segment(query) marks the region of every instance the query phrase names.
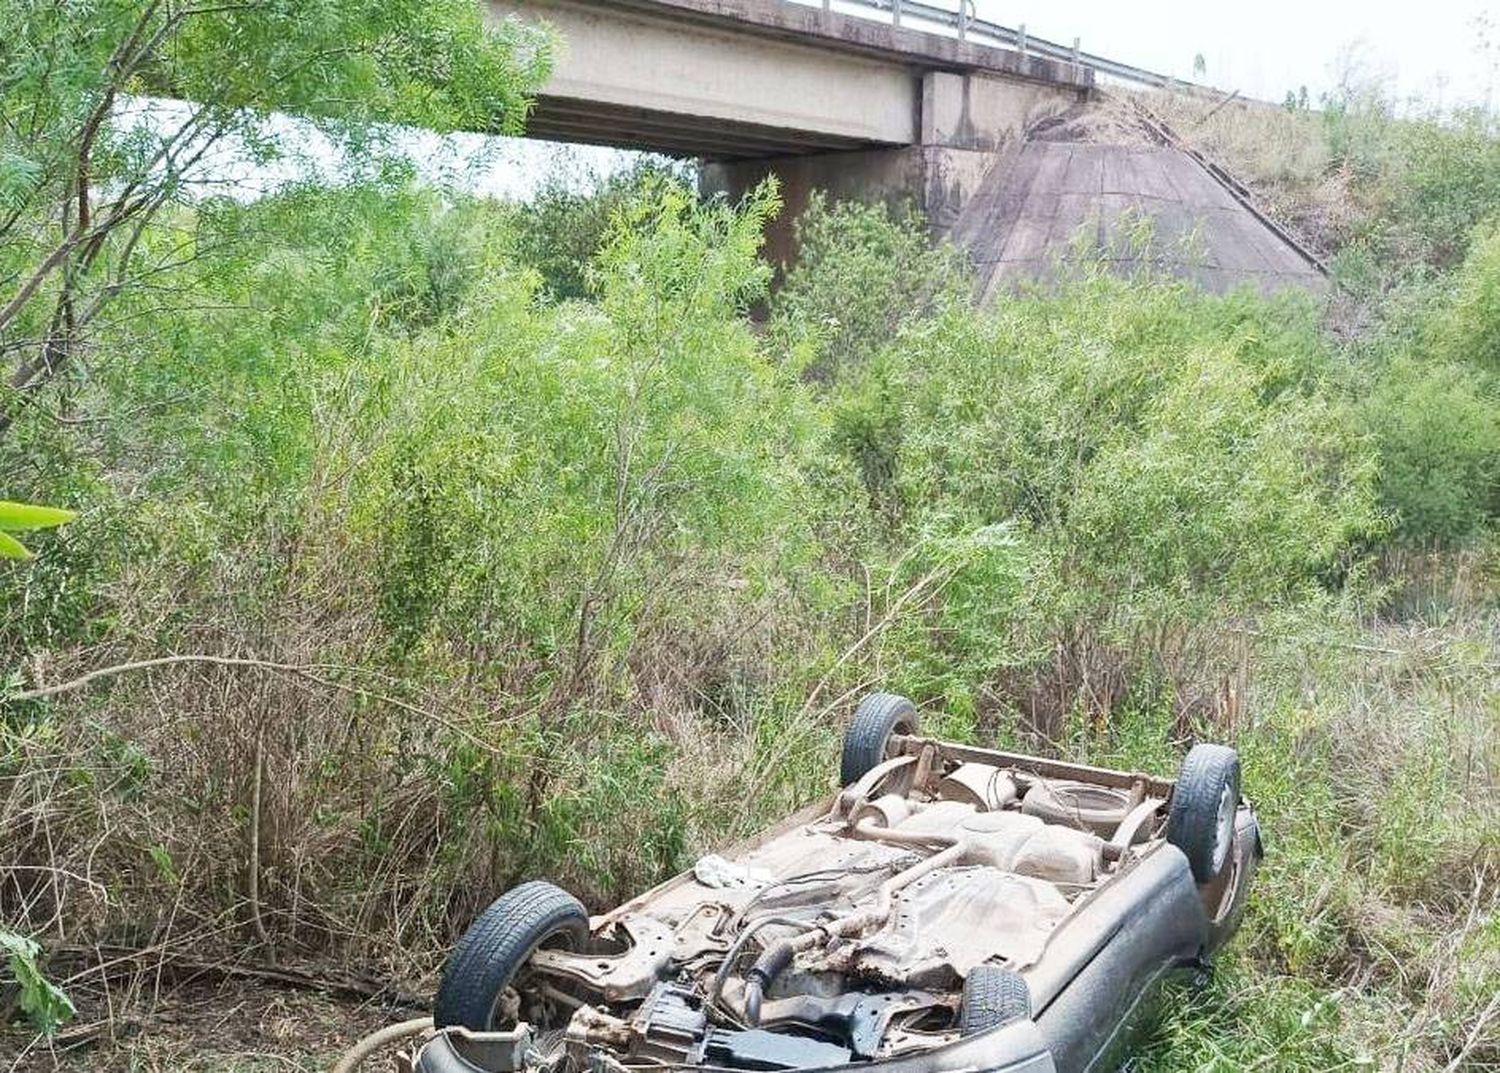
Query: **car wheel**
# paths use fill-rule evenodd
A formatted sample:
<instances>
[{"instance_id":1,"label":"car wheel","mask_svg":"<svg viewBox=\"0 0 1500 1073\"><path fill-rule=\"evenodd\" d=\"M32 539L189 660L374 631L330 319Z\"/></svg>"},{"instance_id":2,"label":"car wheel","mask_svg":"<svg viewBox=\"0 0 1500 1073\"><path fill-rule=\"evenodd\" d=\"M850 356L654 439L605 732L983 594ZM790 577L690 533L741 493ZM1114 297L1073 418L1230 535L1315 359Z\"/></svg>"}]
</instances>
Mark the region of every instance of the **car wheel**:
<instances>
[{"instance_id":1,"label":"car wheel","mask_svg":"<svg viewBox=\"0 0 1500 1073\"><path fill-rule=\"evenodd\" d=\"M1171 797L1167 833L1168 840L1186 855L1194 878L1199 884L1211 882L1222 872L1230 857L1240 796L1240 765L1237 751L1224 746L1201 743L1190 750L1182 765Z\"/></svg>"},{"instance_id":2,"label":"car wheel","mask_svg":"<svg viewBox=\"0 0 1500 1073\"><path fill-rule=\"evenodd\" d=\"M909 699L895 694L875 693L863 698L844 736L841 763L841 784L848 787L884 760L887 741L893 733L914 734L918 728L918 715L915 707Z\"/></svg>"},{"instance_id":3,"label":"car wheel","mask_svg":"<svg viewBox=\"0 0 1500 1073\"><path fill-rule=\"evenodd\" d=\"M504 995L531 954L546 945L577 949L589 933L587 910L571 895L546 881L532 881L513 888L494 901L471 925L456 946L445 967L434 1005L434 1020L437 1027L459 1026L476 1031L487 1031L502 1027Z\"/></svg>"},{"instance_id":4,"label":"car wheel","mask_svg":"<svg viewBox=\"0 0 1500 1073\"><path fill-rule=\"evenodd\" d=\"M1025 979L1018 972L995 965L979 965L972 969L964 981L959 1016L959 1030L962 1037L973 1036L1031 1016L1031 996Z\"/></svg>"}]
</instances>

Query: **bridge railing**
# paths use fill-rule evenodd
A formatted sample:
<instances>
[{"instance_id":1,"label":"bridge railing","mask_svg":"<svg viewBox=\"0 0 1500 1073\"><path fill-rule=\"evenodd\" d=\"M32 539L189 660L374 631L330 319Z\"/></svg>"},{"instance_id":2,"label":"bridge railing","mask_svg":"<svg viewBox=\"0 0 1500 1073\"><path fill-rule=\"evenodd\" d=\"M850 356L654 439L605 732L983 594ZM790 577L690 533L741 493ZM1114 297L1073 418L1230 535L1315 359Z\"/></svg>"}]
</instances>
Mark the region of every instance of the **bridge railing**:
<instances>
[{"instance_id":1,"label":"bridge railing","mask_svg":"<svg viewBox=\"0 0 1500 1073\"><path fill-rule=\"evenodd\" d=\"M896 25L919 23L923 29L934 28L964 40L1016 49L1024 53L1091 68L1098 73L1121 81L1148 86L1211 90L1207 87L1082 51L1078 38L1069 46L1028 34L1024 25L1011 28L978 17L973 0L958 0L953 8L919 0L793 0L835 11L888 21Z\"/></svg>"}]
</instances>

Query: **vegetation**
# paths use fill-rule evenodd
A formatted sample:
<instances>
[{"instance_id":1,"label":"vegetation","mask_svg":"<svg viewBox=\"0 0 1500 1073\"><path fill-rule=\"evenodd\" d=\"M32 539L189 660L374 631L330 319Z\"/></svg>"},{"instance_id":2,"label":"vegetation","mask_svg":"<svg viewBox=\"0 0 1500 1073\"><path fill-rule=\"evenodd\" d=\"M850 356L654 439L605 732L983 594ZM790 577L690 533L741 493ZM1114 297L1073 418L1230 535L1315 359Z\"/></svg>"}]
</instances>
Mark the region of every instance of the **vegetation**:
<instances>
[{"instance_id":1,"label":"vegetation","mask_svg":"<svg viewBox=\"0 0 1500 1073\"><path fill-rule=\"evenodd\" d=\"M0 559L24 559L30 557L30 552L11 534L15 532L53 528L71 521L76 516L73 512L34 505L0 501Z\"/></svg>"},{"instance_id":2,"label":"vegetation","mask_svg":"<svg viewBox=\"0 0 1500 1073\"><path fill-rule=\"evenodd\" d=\"M284 150L267 119L273 108L298 113L364 158L382 135L377 123L404 123L446 130L520 131L529 89L546 69L546 43L510 21L487 28L479 9L463 0L363 0L313 5L272 0L197 6L146 0L2 0L0 21L12 30L0 51L0 355L9 393L0 403L0 436L15 419L15 410L81 356L122 290L167 291L186 257L207 254L157 241L150 227L160 211L224 180L204 163L230 150L263 161Z\"/></svg>"},{"instance_id":3,"label":"vegetation","mask_svg":"<svg viewBox=\"0 0 1500 1073\"><path fill-rule=\"evenodd\" d=\"M170 272L170 284L111 285L86 264L47 274L3 339L13 360L32 361L54 315L107 292L110 306L43 377L3 396L5 495L78 511L72 525L27 535L35 559L0 566L0 936L19 986L0 1006L50 1031L75 1004L117 1018L150 1012L152 988L98 992L97 949L147 951L147 971L178 961L316 961L420 985L477 908L517 879L547 874L599 906L672 873L699 851L828 790L841 718L875 684L918 697L941 734L1169 772L1192 739L1235 740L1267 828L1269 855L1243 934L1205 992L1182 995L1139 1060L1143 1070L1481 1069L1500 1060L1500 668L1495 541L1500 512L1500 236L1478 218L1500 208L1451 175L1471 158L1431 152L1428 179L1383 192L1370 234L1424 249L1421 279L1381 281L1359 336L1328 332L1326 310L1309 298L1205 297L1170 281L1096 274L976 311L961 261L899 213L817 203L804 221L804 258L775 291L758 247L775 189L730 207L655 171L610 183L597 198L551 191L529 207L501 205L416 187L401 168L368 164L341 186L299 185L253 201L170 196L100 247ZM79 187L66 168L18 214L0 256L29 267ZM410 64L373 75L363 100L441 105ZM523 59L463 33L454 42L525 87ZM432 4L379 17L458 19ZM17 1028L0 1043L34 1055L32 1034Z\"/></svg>"},{"instance_id":4,"label":"vegetation","mask_svg":"<svg viewBox=\"0 0 1500 1073\"><path fill-rule=\"evenodd\" d=\"M1418 104L1399 109L1377 82L1350 61L1336 88L1311 108L1305 94L1290 97L1284 109L1253 102L1236 102L1221 108L1214 101L1187 95L1148 94L1141 100L1253 187L1273 213L1331 261L1341 285L1369 301L1453 268L1464 259L1477 226L1493 215L1500 194L1500 122L1493 111L1473 107L1444 112Z\"/></svg>"}]
</instances>

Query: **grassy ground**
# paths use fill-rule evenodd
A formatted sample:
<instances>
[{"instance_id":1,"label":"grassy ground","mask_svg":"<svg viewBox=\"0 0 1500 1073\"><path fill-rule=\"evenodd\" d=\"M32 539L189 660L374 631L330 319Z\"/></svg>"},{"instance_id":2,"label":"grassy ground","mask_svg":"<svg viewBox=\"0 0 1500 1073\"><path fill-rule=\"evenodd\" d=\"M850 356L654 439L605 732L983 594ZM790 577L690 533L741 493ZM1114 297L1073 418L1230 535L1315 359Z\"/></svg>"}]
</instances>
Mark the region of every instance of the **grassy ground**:
<instances>
[{"instance_id":1,"label":"grassy ground","mask_svg":"<svg viewBox=\"0 0 1500 1073\"><path fill-rule=\"evenodd\" d=\"M1235 699L1212 732L1240 744L1247 788L1262 814L1268 853L1242 930L1205 990L1178 989L1130 1068L1141 1071L1326 1070L1438 1071L1500 1069L1500 747L1500 615L1448 608L1429 621L1370 628L1366 633L1247 637L1243 674L1225 688ZM238 981L166 985L147 974L105 993L83 978L72 986L80 1006L79 1025L49 1046L19 1032L0 1037L12 1069L210 1070L321 1069L341 1046L378 1025L410 1015L393 1007ZM660 757L671 801L621 801L637 831L667 813L682 825L683 860L769 818L771 812L824 791L833 762L833 736L823 729L802 733L789 721L774 738L684 723L671 731L678 743ZM1075 726L1055 751L1097 762L1171 767L1170 716L1146 712ZM802 773L775 802L736 811L724 799L748 792L768 765L789 765ZM405 987L418 992L431 985L415 963ZM993 737L981 728L964 736Z\"/></svg>"},{"instance_id":2,"label":"grassy ground","mask_svg":"<svg viewBox=\"0 0 1500 1073\"><path fill-rule=\"evenodd\" d=\"M1285 1069L1474 1070L1500 1068L1500 767L1500 663L1494 615L1437 627L1377 629L1357 642L1305 648L1279 667L1275 684L1262 691L1240 741L1266 830L1268 855L1245 926L1209 989L1173 1009L1144 1054L1141 1070Z\"/></svg>"}]
</instances>

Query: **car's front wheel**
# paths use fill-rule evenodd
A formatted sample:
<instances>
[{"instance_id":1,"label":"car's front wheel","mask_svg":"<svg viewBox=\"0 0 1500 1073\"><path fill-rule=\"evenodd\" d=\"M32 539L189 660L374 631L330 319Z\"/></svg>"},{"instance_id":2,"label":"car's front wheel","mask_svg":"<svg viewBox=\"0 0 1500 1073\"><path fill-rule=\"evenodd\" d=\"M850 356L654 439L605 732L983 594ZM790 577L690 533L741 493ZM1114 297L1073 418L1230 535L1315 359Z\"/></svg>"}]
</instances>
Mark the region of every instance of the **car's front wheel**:
<instances>
[{"instance_id":1,"label":"car's front wheel","mask_svg":"<svg viewBox=\"0 0 1500 1073\"><path fill-rule=\"evenodd\" d=\"M1192 748L1183 762L1171 797L1167 831L1168 840L1182 851L1187 858L1194 878L1200 884L1212 882L1223 870L1230 857L1240 799L1240 762L1236 750L1221 745L1199 744Z\"/></svg>"},{"instance_id":2,"label":"car's front wheel","mask_svg":"<svg viewBox=\"0 0 1500 1073\"><path fill-rule=\"evenodd\" d=\"M458 1026L479 1032L503 1028L511 1018L506 1014L507 993L533 952L543 947L580 948L588 933L587 910L571 895L546 881L532 881L513 888L494 901L471 925L456 946L445 967L434 1004L434 1022L438 1028Z\"/></svg>"}]
</instances>

